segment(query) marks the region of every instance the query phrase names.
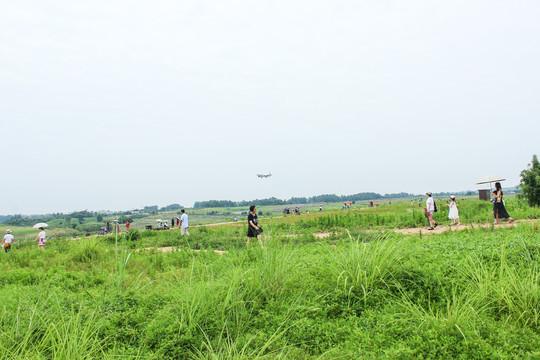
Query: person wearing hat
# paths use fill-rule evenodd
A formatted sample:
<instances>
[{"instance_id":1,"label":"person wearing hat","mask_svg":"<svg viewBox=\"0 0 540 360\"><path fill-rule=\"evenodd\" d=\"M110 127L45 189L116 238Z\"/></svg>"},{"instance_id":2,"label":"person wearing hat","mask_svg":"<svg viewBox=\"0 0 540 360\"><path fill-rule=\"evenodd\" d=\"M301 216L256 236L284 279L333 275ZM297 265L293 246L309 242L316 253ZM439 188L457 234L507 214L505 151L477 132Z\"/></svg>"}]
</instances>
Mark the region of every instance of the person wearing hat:
<instances>
[{"instance_id":1,"label":"person wearing hat","mask_svg":"<svg viewBox=\"0 0 540 360\"><path fill-rule=\"evenodd\" d=\"M6 253L11 249L11 244L13 243L14 237L11 233L11 230L9 229L6 230L6 234L4 237L2 242L2 246L4 249Z\"/></svg>"},{"instance_id":2,"label":"person wearing hat","mask_svg":"<svg viewBox=\"0 0 540 360\"><path fill-rule=\"evenodd\" d=\"M426 196L427 194L426 207L426 216L428 219L430 226L427 230L434 230L434 228L439 224L433 220L433 215L435 211L435 203L432 197L432 193L427 191Z\"/></svg>"},{"instance_id":3,"label":"person wearing hat","mask_svg":"<svg viewBox=\"0 0 540 360\"><path fill-rule=\"evenodd\" d=\"M448 217L451 221L450 225L454 225L457 220L457 225L460 225L459 218L459 214L455 200L455 196L453 195L451 196L450 197L450 203L445 204L449 207L449 212Z\"/></svg>"}]
</instances>

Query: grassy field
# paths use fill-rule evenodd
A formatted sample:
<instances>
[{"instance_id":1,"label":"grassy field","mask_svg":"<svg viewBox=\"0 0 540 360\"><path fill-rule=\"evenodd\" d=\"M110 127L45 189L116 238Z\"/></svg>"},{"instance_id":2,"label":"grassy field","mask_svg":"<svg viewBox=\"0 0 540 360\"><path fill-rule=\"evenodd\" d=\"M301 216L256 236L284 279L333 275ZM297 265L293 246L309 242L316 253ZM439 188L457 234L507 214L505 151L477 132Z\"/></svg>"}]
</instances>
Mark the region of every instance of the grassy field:
<instances>
[{"instance_id":1,"label":"grassy field","mask_svg":"<svg viewBox=\"0 0 540 360\"><path fill-rule=\"evenodd\" d=\"M74 240L66 237L49 240L43 252L32 242L16 243L10 253L0 253L0 359L93 359L97 358L174 359L540 359L540 219L511 228L476 228L426 237L396 234L387 229L428 225L420 210L405 201L367 209L337 210L298 216L262 218L264 249L255 244L246 248L245 223L192 228L190 236L181 237L178 231L134 231L129 235L90 237ZM490 222L490 203L470 200L457 203L464 223ZM506 207L515 218L539 219L539 209L526 206L516 199L508 199ZM447 213L439 203L438 221L444 223ZM323 230L331 235L321 239L313 234ZM171 247L171 252L158 251L163 247ZM220 256L213 249L228 251Z\"/></svg>"}]
</instances>

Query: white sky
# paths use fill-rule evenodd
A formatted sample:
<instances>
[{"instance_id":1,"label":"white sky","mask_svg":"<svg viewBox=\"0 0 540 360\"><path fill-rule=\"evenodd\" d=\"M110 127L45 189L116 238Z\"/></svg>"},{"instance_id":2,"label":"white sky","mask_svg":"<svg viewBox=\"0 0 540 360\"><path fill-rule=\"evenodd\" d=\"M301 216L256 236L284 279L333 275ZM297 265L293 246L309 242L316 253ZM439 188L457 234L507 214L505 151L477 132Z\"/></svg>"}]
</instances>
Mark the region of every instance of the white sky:
<instances>
[{"instance_id":1,"label":"white sky","mask_svg":"<svg viewBox=\"0 0 540 360\"><path fill-rule=\"evenodd\" d=\"M499 174L507 178L506 187L518 185L520 172L540 149L540 3L536 1L172 1L0 1L0 132L1 140L0 214L62 212L77 210L117 210L175 203L191 206L194 201L214 199L246 200L270 197L310 196L327 193L456 191L477 188L475 181L483 175ZM272 178L258 179L255 174L273 172Z\"/></svg>"}]
</instances>

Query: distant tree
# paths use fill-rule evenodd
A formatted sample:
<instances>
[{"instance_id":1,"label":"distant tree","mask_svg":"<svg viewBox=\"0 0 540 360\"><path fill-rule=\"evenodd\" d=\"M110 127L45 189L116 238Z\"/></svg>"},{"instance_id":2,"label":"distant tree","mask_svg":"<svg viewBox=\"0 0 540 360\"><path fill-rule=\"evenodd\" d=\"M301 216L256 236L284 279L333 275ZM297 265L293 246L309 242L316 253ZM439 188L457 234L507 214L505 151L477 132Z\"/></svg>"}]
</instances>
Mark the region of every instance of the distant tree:
<instances>
[{"instance_id":1,"label":"distant tree","mask_svg":"<svg viewBox=\"0 0 540 360\"><path fill-rule=\"evenodd\" d=\"M184 207L179 204L178 204L174 203L176 204L171 204L167 206L163 207L158 210L162 211L168 211L179 210L183 208Z\"/></svg>"},{"instance_id":2,"label":"distant tree","mask_svg":"<svg viewBox=\"0 0 540 360\"><path fill-rule=\"evenodd\" d=\"M80 223L80 222L78 218L71 218L70 223L70 224L74 230Z\"/></svg>"},{"instance_id":3,"label":"distant tree","mask_svg":"<svg viewBox=\"0 0 540 360\"><path fill-rule=\"evenodd\" d=\"M334 194L324 194L322 195L314 196L310 198L310 203L329 202L339 202L341 199L341 197Z\"/></svg>"},{"instance_id":4,"label":"distant tree","mask_svg":"<svg viewBox=\"0 0 540 360\"><path fill-rule=\"evenodd\" d=\"M523 198L527 200L528 204L531 206L540 206L540 163L536 155L533 155L532 163L528 164L528 168L521 172L521 178L519 187L520 187L522 191L521 193Z\"/></svg>"},{"instance_id":5,"label":"distant tree","mask_svg":"<svg viewBox=\"0 0 540 360\"><path fill-rule=\"evenodd\" d=\"M103 215L99 214L97 216L97 222L102 222L103 220Z\"/></svg>"},{"instance_id":6,"label":"distant tree","mask_svg":"<svg viewBox=\"0 0 540 360\"><path fill-rule=\"evenodd\" d=\"M306 197L293 197L288 200L288 203L295 204L307 204L308 201Z\"/></svg>"}]
</instances>

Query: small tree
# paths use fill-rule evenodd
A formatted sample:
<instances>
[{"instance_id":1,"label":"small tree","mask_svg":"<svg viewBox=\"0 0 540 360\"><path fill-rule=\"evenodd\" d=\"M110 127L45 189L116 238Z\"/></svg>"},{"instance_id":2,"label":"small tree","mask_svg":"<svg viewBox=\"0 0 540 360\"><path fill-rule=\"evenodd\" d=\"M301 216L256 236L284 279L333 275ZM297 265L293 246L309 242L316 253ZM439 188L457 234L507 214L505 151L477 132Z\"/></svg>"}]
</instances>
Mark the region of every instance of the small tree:
<instances>
[{"instance_id":1,"label":"small tree","mask_svg":"<svg viewBox=\"0 0 540 360\"><path fill-rule=\"evenodd\" d=\"M527 201L530 206L536 206L540 205L540 163L536 155L533 155L533 159L531 164L528 164L528 168L521 172L521 179L519 187L520 187L522 191L522 195Z\"/></svg>"}]
</instances>

